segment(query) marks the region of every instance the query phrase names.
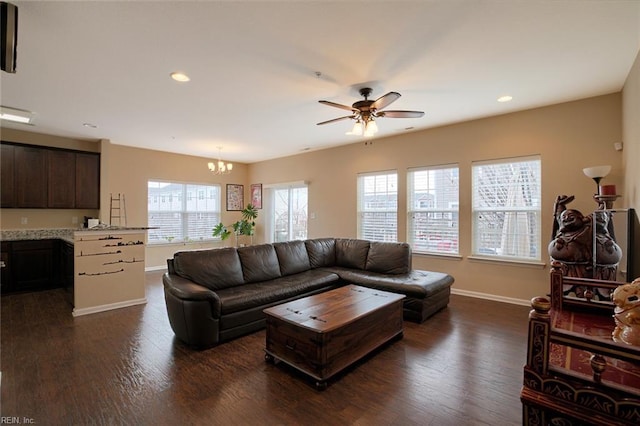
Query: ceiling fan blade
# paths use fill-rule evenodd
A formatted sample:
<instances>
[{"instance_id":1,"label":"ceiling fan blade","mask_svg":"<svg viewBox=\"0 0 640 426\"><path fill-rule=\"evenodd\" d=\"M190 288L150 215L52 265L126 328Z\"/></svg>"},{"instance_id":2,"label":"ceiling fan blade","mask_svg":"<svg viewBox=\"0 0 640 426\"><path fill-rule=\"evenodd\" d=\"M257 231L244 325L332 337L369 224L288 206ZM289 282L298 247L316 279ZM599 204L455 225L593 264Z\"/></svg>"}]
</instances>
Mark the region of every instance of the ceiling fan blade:
<instances>
[{"instance_id":1,"label":"ceiling fan blade","mask_svg":"<svg viewBox=\"0 0 640 426\"><path fill-rule=\"evenodd\" d=\"M331 123L347 119L354 119L357 117L354 115L350 115L352 116L344 116L342 117L329 120L318 123L316 124L318 125L322 125Z\"/></svg>"},{"instance_id":2,"label":"ceiling fan blade","mask_svg":"<svg viewBox=\"0 0 640 426\"><path fill-rule=\"evenodd\" d=\"M391 104L391 103L395 101L401 96L400 93L394 92L390 92L377 99L371 104L370 109L380 110Z\"/></svg>"},{"instance_id":3,"label":"ceiling fan blade","mask_svg":"<svg viewBox=\"0 0 640 426\"><path fill-rule=\"evenodd\" d=\"M324 100L320 100L319 103L330 106L338 108L356 112L357 110L350 106L340 104L329 101Z\"/></svg>"},{"instance_id":4,"label":"ceiling fan blade","mask_svg":"<svg viewBox=\"0 0 640 426\"><path fill-rule=\"evenodd\" d=\"M424 116L424 112L420 111L414 111L392 110L386 111L378 111L376 114L377 117L400 118L418 118Z\"/></svg>"}]
</instances>

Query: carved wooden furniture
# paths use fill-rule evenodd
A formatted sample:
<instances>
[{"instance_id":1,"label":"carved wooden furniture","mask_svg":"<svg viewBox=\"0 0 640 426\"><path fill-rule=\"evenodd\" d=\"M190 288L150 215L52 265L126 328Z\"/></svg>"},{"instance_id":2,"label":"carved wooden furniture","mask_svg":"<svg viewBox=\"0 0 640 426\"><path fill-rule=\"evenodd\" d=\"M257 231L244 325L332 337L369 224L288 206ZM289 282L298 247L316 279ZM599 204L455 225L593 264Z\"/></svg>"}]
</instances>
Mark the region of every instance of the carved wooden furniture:
<instances>
[{"instance_id":1,"label":"carved wooden furniture","mask_svg":"<svg viewBox=\"0 0 640 426\"><path fill-rule=\"evenodd\" d=\"M317 380L316 387L324 389L329 378L360 359L383 344L395 337L401 337L403 332L403 315L402 300L406 296L398 294L352 285L343 287L269 308L264 310L267 324L265 358L269 361L281 360Z\"/></svg>"},{"instance_id":2,"label":"carved wooden furniture","mask_svg":"<svg viewBox=\"0 0 640 426\"><path fill-rule=\"evenodd\" d=\"M563 277L559 267L555 265L551 273L551 298L537 297L532 300L533 309L529 316L528 346L521 399L523 406L523 425L581 425L585 424L606 425L640 425L640 347L614 342L611 337L615 324L612 317L613 305L599 301L595 302L586 298L567 298L562 295L562 286L578 284L584 287L586 295L608 286L606 281ZM608 285L618 285L609 281Z\"/></svg>"}]
</instances>

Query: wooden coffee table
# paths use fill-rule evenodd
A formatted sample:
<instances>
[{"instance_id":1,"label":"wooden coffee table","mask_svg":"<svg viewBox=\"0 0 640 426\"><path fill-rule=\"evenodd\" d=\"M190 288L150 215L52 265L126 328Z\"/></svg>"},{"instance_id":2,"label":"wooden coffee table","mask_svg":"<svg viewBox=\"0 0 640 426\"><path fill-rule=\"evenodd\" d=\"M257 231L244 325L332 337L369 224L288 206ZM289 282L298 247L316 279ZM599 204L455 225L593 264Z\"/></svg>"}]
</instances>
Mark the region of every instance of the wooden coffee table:
<instances>
[{"instance_id":1,"label":"wooden coffee table","mask_svg":"<svg viewBox=\"0 0 640 426\"><path fill-rule=\"evenodd\" d=\"M348 285L340 288L279 305L264 310L266 317L266 340L265 357L267 361L282 361L316 379L316 388L321 389L326 388L327 379L359 360L372 351L395 337L401 338L403 334L403 314L402 303L403 295L352 285Z\"/></svg>"}]
</instances>

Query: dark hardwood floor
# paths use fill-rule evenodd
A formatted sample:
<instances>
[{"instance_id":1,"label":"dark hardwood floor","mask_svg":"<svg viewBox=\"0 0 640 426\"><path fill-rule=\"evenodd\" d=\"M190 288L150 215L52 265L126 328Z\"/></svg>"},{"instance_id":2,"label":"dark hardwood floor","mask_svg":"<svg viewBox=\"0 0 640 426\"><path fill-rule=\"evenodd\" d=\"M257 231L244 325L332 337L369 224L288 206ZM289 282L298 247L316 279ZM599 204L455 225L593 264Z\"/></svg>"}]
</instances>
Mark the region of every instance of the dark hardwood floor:
<instances>
[{"instance_id":1,"label":"dark hardwood floor","mask_svg":"<svg viewBox=\"0 0 640 426\"><path fill-rule=\"evenodd\" d=\"M332 380L325 391L317 391L310 380L283 364L273 365L264 361L265 332L261 331L205 351L195 351L175 340L167 319L163 296L160 272L148 272L146 277L148 304L73 318L64 290L2 296L1 301L1 415L29 419L40 425L84 425L88 424L167 425L185 424L234 425L521 425L521 407L519 396L526 353L527 307L453 295L450 306L422 324L405 322L404 338L386 345Z\"/></svg>"}]
</instances>

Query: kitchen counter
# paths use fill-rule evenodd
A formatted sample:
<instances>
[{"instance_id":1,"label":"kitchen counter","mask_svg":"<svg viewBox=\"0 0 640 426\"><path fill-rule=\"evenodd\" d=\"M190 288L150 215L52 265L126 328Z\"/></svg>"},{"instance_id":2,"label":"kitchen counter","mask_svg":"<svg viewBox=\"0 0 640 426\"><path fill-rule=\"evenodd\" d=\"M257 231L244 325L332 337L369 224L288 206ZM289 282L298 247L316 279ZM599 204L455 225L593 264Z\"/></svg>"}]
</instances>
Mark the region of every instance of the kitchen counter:
<instances>
[{"instance_id":1,"label":"kitchen counter","mask_svg":"<svg viewBox=\"0 0 640 426\"><path fill-rule=\"evenodd\" d=\"M57 228L35 229L24 229L0 230L0 241L40 240L51 239L60 239L71 244L74 243L74 232L121 231L144 231L154 228L144 227L132 227L114 226L102 224L92 228Z\"/></svg>"},{"instance_id":2,"label":"kitchen counter","mask_svg":"<svg viewBox=\"0 0 640 426\"><path fill-rule=\"evenodd\" d=\"M0 233L0 241L42 240L49 239L60 239L72 244L74 243L74 232L82 230L79 228L50 228L46 229L25 229L3 230Z\"/></svg>"}]
</instances>

